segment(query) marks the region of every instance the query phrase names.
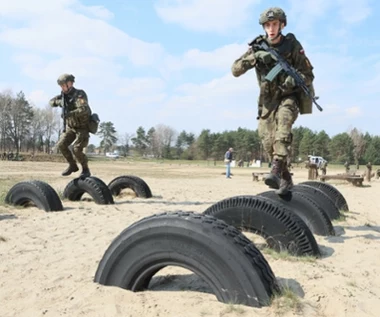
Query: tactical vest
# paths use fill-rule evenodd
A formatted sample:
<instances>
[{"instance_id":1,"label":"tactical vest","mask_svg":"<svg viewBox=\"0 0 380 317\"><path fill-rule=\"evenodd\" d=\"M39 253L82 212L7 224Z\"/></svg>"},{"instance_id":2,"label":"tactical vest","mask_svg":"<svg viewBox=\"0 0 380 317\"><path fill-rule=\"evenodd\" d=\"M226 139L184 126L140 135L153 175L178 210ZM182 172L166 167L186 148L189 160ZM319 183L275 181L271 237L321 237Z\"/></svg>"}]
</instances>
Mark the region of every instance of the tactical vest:
<instances>
[{"instance_id":1,"label":"tactical vest","mask_svg":"<svg viewBox=\"0 0 380 317\"><path fill-rule=\"evenodd\" d=\"M260 88L259 104L271 107L277 106L281 99L289 95L294 95L297 100L300 114L311 114L312 112L313 104L312 99L305 94L302 89L298 89L287 94L284 94L279 87L283 84L287 76L285 72L279 73L273 81L269 82L265 80L265 77L276 64L276 61L272 60L272 62L268 64L263 64L262 62L258 61L255 68ZM272 46L290 65L295 65L292 59L292 55L296 38L292 33L288 33L279 44ZM315 96L313 84L308 87L313 96Z\"/></svg>"}]
</instances>

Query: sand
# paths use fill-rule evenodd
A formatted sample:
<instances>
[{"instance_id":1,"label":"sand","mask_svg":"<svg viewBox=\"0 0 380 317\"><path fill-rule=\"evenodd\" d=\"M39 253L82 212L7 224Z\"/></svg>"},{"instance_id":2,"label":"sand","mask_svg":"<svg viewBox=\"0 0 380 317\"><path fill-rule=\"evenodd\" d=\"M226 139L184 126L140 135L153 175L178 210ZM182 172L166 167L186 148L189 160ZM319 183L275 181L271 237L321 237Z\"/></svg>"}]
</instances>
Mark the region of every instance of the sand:
<instances>
[{"instance_id":1,"label":"sand","mask_svg":"<svg viewBox=\"0 0 380 317\"><path fill-rule=\"evenodd\" d=\"M137 220L155 213L180 210L202 212L213 203L228 197L244 194L256 194L267 190L264 182L252 182L252 168L232 168L233 179L225 179L222 167L150 163L132 163L114 161L91 163L93 174L107 183L119 175L134 175L143 178L151 188L154 197L147 199L137 198L130 194L117 198L114 205L98 205L88 199L79 202L63 201L64 211L53 213L45 212L34 207L20 208L0 205L0 316L92 316L179 316L304 316L337 317L380 316L380 216L377 199L380 187L380 181L375 179L359 188L343 181L333 183L345 197L350 208L345 220L333 223L339 236L316 238L324 254L323 258L312 261L305 261L292 257L278 258L263 250L264 255L280 283L290 289L289 296L276 299L270 307L257 308L220 303L207 285L196 275L176 267L170 267L159 273L162 277L155 277L151 288L147 291L136 293L118 288L100 285L93 282L98 263L112 240L123 230ZM2 191L19 181L37 179L48 182L58 193L62 193L66 185L74 176L65 177L59 176L66 164L49 162L8 162L0 161L0 186ZM295 168L294 183L306 180L307 170Z\"/></svg>"}]
</instances>

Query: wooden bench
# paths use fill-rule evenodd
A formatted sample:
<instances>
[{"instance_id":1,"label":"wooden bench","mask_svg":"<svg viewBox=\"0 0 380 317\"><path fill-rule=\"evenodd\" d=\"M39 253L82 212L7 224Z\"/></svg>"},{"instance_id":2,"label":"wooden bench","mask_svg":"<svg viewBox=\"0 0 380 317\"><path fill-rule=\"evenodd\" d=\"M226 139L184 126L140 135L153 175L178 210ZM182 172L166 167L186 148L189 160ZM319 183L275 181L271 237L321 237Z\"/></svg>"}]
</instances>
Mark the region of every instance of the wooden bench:
<instances>
[{"instance_id":1,"label":"wooden bench","mask_svg":"<svg viewBox=\"0 0 380 317\"><path fill-rule=\"evenodd\" d=\"M268 175L270 173L268 172L254 172L252 173L253 181L259 181L259 177L262 176L262 180L264 180L264 175ZM293 173L290 173L291 176L293 176Z\"/></svg>"},{"instance_id":2,"label":"wooden bench","mask_svg":"<svg viewBox=\"0 0 380 317\"><path fill-rule=\"evenodd\" d=\"M343 174L340 174L336 175L324 175L320 176L320 180L324 182L324 181L331 180L345 180L351 183L355 186L362 186L362 185L364 178L364 177L357 175Z\"/></svg>"}]
</instances>

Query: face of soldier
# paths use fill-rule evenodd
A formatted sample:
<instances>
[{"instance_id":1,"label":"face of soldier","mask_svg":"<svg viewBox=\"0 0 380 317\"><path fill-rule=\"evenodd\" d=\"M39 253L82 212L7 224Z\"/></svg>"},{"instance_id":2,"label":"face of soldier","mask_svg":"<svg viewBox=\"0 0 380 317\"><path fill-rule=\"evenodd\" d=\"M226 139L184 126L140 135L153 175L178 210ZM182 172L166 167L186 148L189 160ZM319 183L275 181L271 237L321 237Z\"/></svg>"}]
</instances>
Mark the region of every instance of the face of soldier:
<instances>
[{"instance_id":1,"label":"face of soldier","mask_svg":"<svg viewBox=\"0 0 380 317\"><path fill-rule=\"evenodd\" d=\"M64 93L68 93L73 86L73 83L70 81L61 85L60 86L62 90Z\"/></svg>"},{"instance_id":2,"label":"face of soldier","mask_svg":"<svg viewBox=\"0 0 380 317\"><path fill-rule=\"evenodd\" d=\"M280 21L278 20L272 20L274 21L269 21L264 24L264 29L268 36L268 38L272 43L276 43L280 41L280 37L276 38L276 37L281 30L283 29L284 25L284 23L280 23Z\"/></svg>"}]
</instances>

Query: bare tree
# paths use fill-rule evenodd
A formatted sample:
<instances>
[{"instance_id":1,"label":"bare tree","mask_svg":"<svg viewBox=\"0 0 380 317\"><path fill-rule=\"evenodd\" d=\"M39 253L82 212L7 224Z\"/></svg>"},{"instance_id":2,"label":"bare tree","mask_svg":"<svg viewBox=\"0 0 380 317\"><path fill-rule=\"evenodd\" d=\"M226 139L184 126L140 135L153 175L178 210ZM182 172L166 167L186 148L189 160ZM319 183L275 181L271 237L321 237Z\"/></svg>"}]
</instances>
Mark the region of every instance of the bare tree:
<instances>
[{"instance_id":1,"label":"bare tree","mask_svg":"<svg viewBox=\"0 0 380 317\"><path fill-rule=\"evenodd\" d=\"M362 132L355 128L354 128L350 131L349 135L352 140L354 145L353 154L356 166L357 164L358 166L360 160L363 156L365 152L366 148L366 142L364 138L364 136Z\"/></svg>"},{"instance_id":2,"label":"bare tree","mask_svg":"<svg viewBox=\"0 0 380 317\"><path fill-rule=\"evenodd\" d=\"M7 130L7 132L12 141L17 154L20 152L21 144L23 140L27 138L30 125L31 121L33 117L33 110L28 101L26 100L25 95L21 90L12 101L9 113L9 120Z\"/></svg>"},{"instance_id":3,"label":"bare tree","mask_svg":"<svg viewBox=\"0 0 380 317\"><path fill-rule=\"evenodd\" d=\"M134 135L131 133L125 133L123 134L118 136L118 140L120 141L120 149L122 153L122 154L125 158L128 154L130 145L129 144L130 140L132 139Z\"/></svg>"},{"instance_id":4,"label":"bare tree","mask_svg":"<svg viewBox=\"0 0 380 317\"><path fill-rule=\"evenodd\" d=\"M171 149L172 145L177 137L178 134L177 131L170 127L162 124L160 124L155 127L154 138L153 138L155 143L156 142L159 146L159 148L160 156L166 158L171 158Z\"/></svg>"},{"instance_id":5,"label":"bare tree","mask_svg":"<svg viewBox=\"0 0 380 317\"><path fill-rule=\"evenodd\" d=\"M31 119L30 130L29 128L30 138L30 143L32 147L32 153L35 154L36 148L37 145L37 151L42 151L43 149L44 136L45 114L43 110L39 108L35 108L33 112L33 118Z\"/></svg>"},{"instance_id":6,"label":"bare tree","mask_svg":"<svg viewBox=\"0 0 380 317\"><path fill-rule=\"evenodd\" d=\"M7 145L9 150L9 146L7 143L8 136L7 129L8 131L10 109L12 104L12 92L9 90L5 91L3 91L0 95L0 147L1 151L6 151L7 149Z\"/></svg>"},{"instance_id":7,"label":"bare tree","mask_svg":"<svg viewBox=\"0 0 380 317\"><path fill-rule=\"evenodd\" d=\"M60 114L58 109L54 108L49 105L47 105L44 109L44 120L45 124L44 128L45 142L45 150L46 154L51 152L52 144L52 139L55 134L59 132L60 122Z\"/></svg>"}]
</instances>

